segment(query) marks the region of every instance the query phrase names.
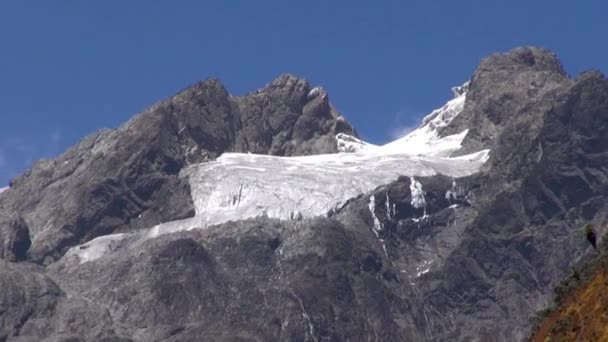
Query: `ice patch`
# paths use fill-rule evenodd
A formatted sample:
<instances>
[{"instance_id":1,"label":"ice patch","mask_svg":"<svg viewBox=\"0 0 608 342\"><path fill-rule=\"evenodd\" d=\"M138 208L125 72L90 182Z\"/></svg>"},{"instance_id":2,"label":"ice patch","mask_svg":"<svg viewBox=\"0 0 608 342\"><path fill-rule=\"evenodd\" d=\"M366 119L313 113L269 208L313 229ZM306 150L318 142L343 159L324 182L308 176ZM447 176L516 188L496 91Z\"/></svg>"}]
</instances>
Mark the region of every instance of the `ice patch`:
<instances>
[{"instance_id":1,"label":"ice patch","mask_svg":"<svg viewBox=\"0 0 608 342\"><path fill-rule=\"evenodd\" d=\"M456 177L465 176L477 172L486 158L461 158L413 157L401 154L384 155L380 154L336 154L286 158L262 155L245 155L234 153L227 153L214 161L195 165L185 170L183 176L189 176L196 212L195 218L162 225L158 231L182 229L192 225L202 228L231 220L238 220L264 215L272 218L289 219L296 217L308 218L326 214L333 209L342 205L351 198L397 179L400 175L419 176L431 176L439 173ZM414 185L415 201L419 207L424 207L424 196L419 183L415 180Z\"/></svg>"},{"instance_id":2,"label":"ice patch","mask_svg":"<svg viewBox=\"0 0 608 342\"><path fill-rule=\"evenodd\" d=\"M424 196L425 194L422 188L422 184L413 177L410 177L411 206L418 209L423 207L423 216L419 218L413 218L412 220L417 223L423 221L429 217L426 211L426 201Z\"/></svg>"},{"instance_id":3,"label":"ice patch","mask_svg":"<svg viewBox=\"0 0 608 342\"><path fill-rule=\"evenodd\" d=\"M429 215L425 214L427 213L425 212L422 217L416 218L412 218L412 221L416 223L418 223L425 220L429 218Z\"/></svg>"},{"instance_id":4,"label":"ice patch","mask_svg":"<svg viewBox=\"0 0 608 342\"><path fill-rule=\"evenodd\" d=\"M377 145L370 144L359 139L353 136L344 133L340 133L336 135L337 148L339 152L351 153L372 152L378 149Z\"/></svg>"},{"instance_id":5,"label":"ice patch","mask_svg":"<svg viewBox=\"0 0 608 342\"><path fill-rule=\"evenodd\" d=\"M77 255L81 263L92 261L112 252L120 247L121 243L127 236L126 234L113 234L99 237L85 244L71 248L66 254L66 258L72 255Z\"/></svg>"},{"instance_id":6,"label":"ice patch","mask_svg":"<svg viewBox=\"0 0 608 342\"><path fill-rule=\"evenodd\" d=\"M462 188L458 187L455 180L453 180L452 185L450 190L446 191L445 198L451 203L452 201L456 201L458 198L463 196L464 195L464 191Z\"/></svg>"},{"instance_id":7,"label":"ice patch","mask_svg":"<svg viewBox=\"0 0 608 342\"><path fill-rule=\"evenodd\" d=\"M386 246L384 239L380 238L379 232L382 230L382 225L380 221L375 212L376 207L375 206L375 197L376 196L372 195L369 202L368 207L370 211L371 215L373 219L373 231L381 245L385 255L388 257L388 254Z\"/></svg>"},{"instance_id":8,"label":"ice patch","mask_svg":"<svg viewBox=\"0 0 608 342\"><path fill-rule=\"evenodd\" d=\"M393 203L391 207L390 203L390 199L387 190L386 194L385 205L386 214L390 220L391 219L395 216L395 203Z\"/></svg>"},{"instance_id":9,"label":"ice patch","mask_svg":"<svg viewBox=\"0 0 608 342\"><path fill-rule=\"evenodd\" d=\"M377 237L379 236L378 231L379 233L382 229L381 223L380 221L375 213L375 197L373 194L370 198L368 206L370 212L373 219L373 228L374 232Z\"/></svg>"},{"instance_id":10,"label":"ice patch","mask_svg":"<svg viewBox=\"0 0 608 342\"><path fill-rule=\"evenodd\" d=\"M425 197L424 196L424 192L422 189L422 184L413 177L410 177L411 185L410 183L411 199L411 203L412 207L417 208L424 208L426 205Z\"/></svg>"},{"instance_id":11,"label":"ice patch","mask_svg":"<svg viewBox=\"0 0 608 342\"><path fill-rule=\"evenodd\" d=\"M429 272L430 271L430 267L433 262L434 261L430 261L424 260L421 264L416 267L416 277L419 277Z\"/></svg>"},{"instance_id":12,"label":"ice patch","mask_svg":"<svg viewBox=\"0 0 608 342\"><path fill-rule=\"evenodd\" d=\"M309 91L308 96L309 99L312 99L318 96L319 94L324 93L325 93L324 89L321 87L314 87Z\"/></svg>"}]
</instances>

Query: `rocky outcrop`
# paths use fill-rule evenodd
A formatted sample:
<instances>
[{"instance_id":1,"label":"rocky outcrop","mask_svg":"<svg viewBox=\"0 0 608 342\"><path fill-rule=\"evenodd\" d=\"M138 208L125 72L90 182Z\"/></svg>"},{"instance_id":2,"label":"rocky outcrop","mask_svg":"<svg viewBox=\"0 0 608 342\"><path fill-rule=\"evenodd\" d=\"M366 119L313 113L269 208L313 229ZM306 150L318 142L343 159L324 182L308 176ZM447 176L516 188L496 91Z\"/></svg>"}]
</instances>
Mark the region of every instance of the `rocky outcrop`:
<instances>
[{"instance_id":1,"label":"rocky outcrop","mask_svg":"<svg viewBox=\"0 0 608 342\"><path fill-rule=\"evenodd\" d=\"M50 274L64 287L70 286L73 291L89 298L96 298L95 302L107 308L116 325L125 328L120 332L136 340L183 341L206 339L221 341L243 340L252 341L307 340L362 340L378 338L384 340L411 340L416 338L414 326L405 304L385 285L386 279L394 278L372 240L368 236L370 232L366 226L359 226L362 230L351 230L335 220L326 218L298 221L275 221L264 218L225 224L204 230L196 230L166 236L146 242L139 251L125 250L114 258L103 258L81 265L70 264L70 260L51 266ZM395 314L402 316L403 322L392 321Z\"/></svg>"},{"instance_id":2,"label":"rocky outcrop","mask_svg":"<svg viewBox=\"0 0 608 342\"><path fill-rule=\"evenodd\" d=\"M121 338L117 335L107 310L98 304L94 300L75 293L67 294L50 278L44 274L45 270L40 267L25 263L10 263L0 259L0 285L2 289L0 293L0 341L62 341L85 340L112 341L130 340Z\"/></svg>"},{"instance_id":3,"label":"rocky outcrop","mask_svg":"<svg viewBox=\"0 0 608 342\"><path fill-rule=\"evenodd\" d=\"M230 95L217 79L212 79L198 83L155 105L115 130L105 130L90 136L54 160L44 160L36 163L32 169L12 181L10 190L0 194L0 217L21 216L29 230L30 250L26 253L30 260L47 264L64 254L68 248L101 235L149 227L159 223L194 216L194 209L187 180L179 177L180 170L187 165L214 158L226 151L259 153L289 156L303 154L336 152L335 134L342 132L354 135L353 128L330 106L327 94L320 88L311 88L306 81L290 75L283 75L266 87L246 96L236 97ZM0 228L0 245L12 244L13 235L22 233L23 229L4 224Z\"/></svg>"},{"instance_id":4,"label":"rocky outcrop","mask_svg":"<svg viewBox=\"0 0 608 342\"><path fill-rule=\"evenodd\" d=\"M464 111L456 117L450 125L442 130L441 136L458 133L465 129L469 129L462 148L456 154L464 154L477 151L488 146L499 145L495 141L501 134L505 126L514 124L519 121L532 119L531 117L539 117L548 110L551 103L550 97L559 97L558 91L570 82L556 56L548 50L532 47L524 47L515 49L507 53L497 53L483 59L473 75L468 86L466 103ZM530 107L544 105L545 107L534 109Z\"/></svg>"},{"instance_id":5,"label":"rocky outcrop","mask_svg":"<svg viewBox=\"0 0 608 342\"><path fill-rule=\"evenodd\" d=\"M3 243L0 246L0 259L4 259L8 261L22 261L26 259L28 250L29 250L31 244L28 227L22 218L14 215L8 215L4 216L0 216L0 241Z\"/></svg>"}]
</instances>

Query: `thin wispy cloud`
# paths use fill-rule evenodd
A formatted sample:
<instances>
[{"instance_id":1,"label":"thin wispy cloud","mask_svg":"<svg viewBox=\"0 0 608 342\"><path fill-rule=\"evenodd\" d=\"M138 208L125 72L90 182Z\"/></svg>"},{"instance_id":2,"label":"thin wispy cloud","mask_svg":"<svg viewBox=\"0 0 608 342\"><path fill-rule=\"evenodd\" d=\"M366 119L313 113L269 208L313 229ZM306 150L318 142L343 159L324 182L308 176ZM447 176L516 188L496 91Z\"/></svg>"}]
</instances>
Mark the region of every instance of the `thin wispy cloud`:
<instances>
[{"instance_id":1,"label":"thin wispy cloud","mask_svg":"<svg viewBox=\"0 0 608 342\"><path fill-rule=\"evenodd\" d=\"M7 183L8 181L32 166L36 161L42 158L51 158L56 156L60 151L63 138L61 128L54 128L46 137L42 136L42 139L38 139L21 137L5 137L0 142L0 185Z\"/></svg>"},{"instance_id":2,"label":"thin wispy cloud","mask_svg":"<svg viewBox=\"0 0 608 342\"><path fill-rule=\"evenodd\" d=\"M408 108L404 107L397 111L393 117L393 122L389 131L388 134L391 140L398 139L410 133L416 129L420 126L421 120L424 114L420 112L412 110Z\"/></svg>"},{"instance_id":3,"label":"thin wispy cloud","mask_svg":"<svg viewBox=\"0 0 608 342\"><path fill-rule=\"evenodd\" d=\"M53 157L61 153L61 143L63 139L63 135L61 129L57 127L50 133L49 138L49 146L47 151L45 152L49 155L47 156Z\"/></svg>"},{"instance_id":4,"label":"thin wispy cloud","mask_svg":"<svg viewBox=\"0 0 608 342\"><path fill-rule=\"evenodd\" d=\"M61 130L59 128L55 128L55 130L49 135L49 139L51 143L54 147L58 145L61 142L62 136Z\"/></svg>"},{"instance_id":5,"label":"thin wispy cloud","mask_svg":"<svg viewBox=\"0 0 608 342\"><path fill-rule=\"evenodd\" d=\"M0 149L0 168L3 168L6 164L6 157L4 153L3 149Z\"/></svg>"},{"instance_id":6,"label":"thin wispy cloud","mask_svg":"<svg viewBox=\"0 0 608 342\"><path fill-rule=\"evenodd\" d=\"M412 132L417 128L418 128L418 125L413 125L409 126L405 126L397 127L391 130L391 132L389 135L392 141L403 137Z\"/></svg>"}]
</instances>

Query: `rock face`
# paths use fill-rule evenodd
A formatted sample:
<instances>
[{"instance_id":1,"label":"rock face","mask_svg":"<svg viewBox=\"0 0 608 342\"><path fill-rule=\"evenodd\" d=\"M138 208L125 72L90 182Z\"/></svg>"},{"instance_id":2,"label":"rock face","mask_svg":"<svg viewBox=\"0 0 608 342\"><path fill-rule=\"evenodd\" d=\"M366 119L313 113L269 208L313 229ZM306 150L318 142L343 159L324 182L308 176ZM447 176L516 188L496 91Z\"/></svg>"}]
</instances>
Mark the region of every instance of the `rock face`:
<instances>
[{"instance_id":1,"label":"rock face","mask_svg":"<svg viewBox=\"0 0 608 342\"><path fill-rule=\"evenodd\" d=\"M55 261L67 248L100 235L130 230L192 215L190 189L176 174L187 164L200 162L229 150L288 155L335 151L334 133L353 133L353 129L333 111L323 90L290 76L283 76L265 88L244 97L230 97L216 80L203 82L154 107L114 131L105 131L88 138L55 161L41 162L0 195L0 254L9 261L0 261L0 340L64 340L187 341L192 340L261 341L287 340L304 341L378 340L391 341L514 341L526 339L532 327L531 317L551 300L553 287L575 266L593 255L581 227L594 222L599 236L605 235L608 216L608 80L596 71L569 78L552 52L535 48L520 48L484 59L471 78L463 111L440 133L446 136L470 129L459 155L489 147L491 156L480 173L455 179L440 175L429 177L403 177L353 199L324 217L278 221L262 217L166 235L141 242L138 248L117 249L113 254L83 263L70 255Z\"/></svg>"},{"instance_id":2,"label":"rock face","mask_svg":"<svg viewBox=\"0 0 608 342\"><path fill-rule=\"evenodd\" d=\"M517 48L506 54L495 54L483 59L473 75L469 84L465 109L442 133L446 135L456 133L468 127L469 133L465 139L464 146L458 153L462 154L476 150L483 146L492 146L504 128L515 120L527 120L528 116L536 114L532 112L530 106L550 105L550 101L542 99L549 97L569 80L556 56L548 51L536 48ZM539 108L539 114L549 109Z\"/></svg>"},{"instance_id":3,"label":"rock face","mask_svg":"<svg viewBox=\"0 0 608 342\"><path fill-rule=\"evenodd\" d=\"M320 88L312 88L306 81L290 75L283 75L264 88L244 97L231 97L216 78L201 82L150 108L115 130L105 130L88 137L55 160L40 161L29 171L12 182L10 190L0 194L0 217L17 216L23 218L18 231L28 230L31 243L27 259L47 264L64 254L68 248L101 235L153 226L158 223L194 216L194 211L189 185L185 180L177 178L179 171L185 166L215 157L226 151L260 153L286 156L337 151L334 136L338 133L355 134L352 127L329 105L327 94ZM0 246L13 243L16 229L0 220Z\"/></svg>"}]
</instances>

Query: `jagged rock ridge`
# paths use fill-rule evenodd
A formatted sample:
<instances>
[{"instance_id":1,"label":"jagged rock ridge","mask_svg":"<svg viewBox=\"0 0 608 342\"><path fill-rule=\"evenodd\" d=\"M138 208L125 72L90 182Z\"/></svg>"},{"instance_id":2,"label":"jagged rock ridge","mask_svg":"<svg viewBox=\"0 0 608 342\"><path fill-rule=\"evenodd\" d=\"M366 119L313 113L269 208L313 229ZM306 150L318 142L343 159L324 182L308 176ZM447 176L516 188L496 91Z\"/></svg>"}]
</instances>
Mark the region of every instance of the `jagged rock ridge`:
<instances>
[{"instance_id":1,"label":"jagged rock ridge","mask_svg":"<svg viewBox=\"0 0 608 342\"><path fill-rule=\"evenodd\" d=\"M0 227L0 236L9 236L3 241L9 241L15 230L27 229L29 240L21 243L31 244L27 257L31 261L49 263L63 255L68 248L101 235L150 227L159 223L194 216L194 210L188 182L177 175L185 166L214 158L226 151L261 153L285 156L337 152L334 137L338 132L356 135L353 129L330 105L327 94L321 89L311 87L306 81L290 75L282 75L264 88L243 97L232 97L216 78L200 82L157 104L132 119L116 130L104 130L90 136L54 160L41 160L29 171L12 181L10 190L0 195L0 214L19 217L26 223L17 227L7 223Z\"/></svg>"}]
</instances>

